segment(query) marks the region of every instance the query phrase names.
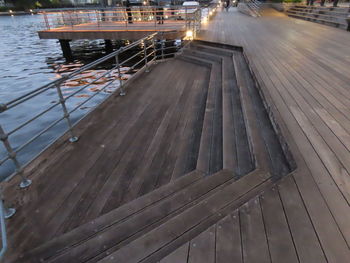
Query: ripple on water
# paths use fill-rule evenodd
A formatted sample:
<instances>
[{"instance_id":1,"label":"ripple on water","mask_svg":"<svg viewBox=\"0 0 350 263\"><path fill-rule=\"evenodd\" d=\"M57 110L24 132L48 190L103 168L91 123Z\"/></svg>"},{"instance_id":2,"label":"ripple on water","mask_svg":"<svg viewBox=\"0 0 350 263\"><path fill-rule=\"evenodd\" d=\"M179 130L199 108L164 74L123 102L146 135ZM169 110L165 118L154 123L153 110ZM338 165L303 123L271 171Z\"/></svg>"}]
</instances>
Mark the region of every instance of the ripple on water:
<instances>
[{"instance_id":1,"label":"ripple on water","mask_svg":"<svg viewBox=\"0 0 350 263\"><path fill-rule=\"evenodd\" d=\"M72 49L79 59L71 63L66 63L62 56L58 41L54 40L40 40L36 32L43 28L43 19L41 15L29 15L27 16L0 17L0 30L1 34L0 45L0 103L8 101L26 93L66 74L103 55L104 46L101 40L89 41L85 40L72 42ZM13 129L36 114L43 110L57 100L57 95L54 89L7 112L0 114L0 123L7 132ZM27 141L34 135L63 115L59 104L53 111L39 118L36 122L29 125L24 129L10 137L10 142L15 149ZM54 141L66 128L66 123L61 122L38 139L35 143L31 144L20 153L19 157L20 163L26 163L38 153L49 143ZM100 90L103 86L117 76L115 71L112 76L105 78L94 85L72 97L66 104L69 109L76 107L84 100ZM117 83L107 88L101 95L96 96L88 103L81 106L71 117L75 121L79 119L118 87ZM64 96L68 96L87 83L94 80L87 75L103 74L103 69L83 72L81 76L77 76L75 85L64 85L62 89ZM7 162L0 167L0 180L13 173L14 169L12 162ZM7 155L4 148L0 143L0 160ZM130 76L124 72L122 78L126 79Z\"/></svg>"}]
</instances>

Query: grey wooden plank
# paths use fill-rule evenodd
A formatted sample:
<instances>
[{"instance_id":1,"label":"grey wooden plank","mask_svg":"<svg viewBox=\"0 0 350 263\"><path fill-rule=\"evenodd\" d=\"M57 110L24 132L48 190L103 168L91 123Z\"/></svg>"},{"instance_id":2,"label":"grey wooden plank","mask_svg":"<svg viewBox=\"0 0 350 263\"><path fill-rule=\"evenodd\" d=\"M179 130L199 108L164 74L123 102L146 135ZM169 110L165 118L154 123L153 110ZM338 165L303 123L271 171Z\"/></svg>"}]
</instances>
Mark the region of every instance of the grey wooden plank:
<instances>
[{"instance_id":1,"label":"grey wooden plank","mask_svg":"<svg viewBox=\"0 0 350 263\"><path fill-rule=\"evenodd\" d=\"M217 100L219 92L218 89L221 89L217 83L219 78L222 78L220 73L221 69L221 65L218 63L213 63L211 71L208 94L207 97L205 114L203 124L201 140L200 144L199 153L197 164L197 169L209 173L211 170L212 166L211 162L212 158L212 151L213 151L212 147L213 139L214 125L216 118L217 104Z\"/></svg>"},{"instance_id":2,"label":"grey wooden plank","mask_svg":"<svg viewBox=\"0 0 350 263\"><path fill-rule=\"evenodd\" d=\"M260 204L258 198L255 198L248 202L239 210L239 214L241 222L242 247L243 255L243 262L255 263L267 263L271 262L266 234L263 219L262 217Z\"/></svg>"},{"instance_id":3,"label":"grey wooden plank","mask_svg":"<svg viewBox=\"0 0 350 263\"><path fill-rule=\"evenodd\" d=\"M243 262L241 242L240 223L238 211L236 211L221 220L216 224L216 263L223 263L230 262L241 263Z\"/></svg>"},{"instance_id":4,"label":"grey wooden plank","mask_svg":"<svg viewBox=\"0 0 350 263\"><path fill-rule=\"evenodd\" d=\"M202 262L215 263L215 235L216 227L217 226L213 225L205 231L195 238L191 240L189 247L189 252L188 263L200 263Z\"/></svg>"},{"instance_id":5,"label":"grey wooden plank","mask_svg":"<svg viewBox=\"0 0 350 263\"><path fill-rule=\"evenodd\" d=\"M186 263L188 262L188 258L189 246L190 242L187 242L179 248L158 262L161 263Z\"/></svg>"},{"instance_id":6,"label":"grey wooden plank","mask_svg":"<svg viewBox=\"0 0 350 263\"><path fill-rule=\"evenodd\" d=\"M294 242L300 262L327 262L323 251L318 240L317 234L316 234L306 210L300 197L292 177L289 177L281 183L278 187L285 212L289 227L293 237Z\"/></svg>"},{"instance_id":7,"label":"grey wooden plank","mask_svg":"<svg viewBox=\"0 0 350 263\"><path fill-rule=\"evenodd\" d=\"M279 195L278 191L275 187L267 191L260 196L260 201L265 228L268 241L271 258L271 262L286 262L294 263L299 261L293 241L292 235L290 231Z\"/></svg>"}]
</instances>

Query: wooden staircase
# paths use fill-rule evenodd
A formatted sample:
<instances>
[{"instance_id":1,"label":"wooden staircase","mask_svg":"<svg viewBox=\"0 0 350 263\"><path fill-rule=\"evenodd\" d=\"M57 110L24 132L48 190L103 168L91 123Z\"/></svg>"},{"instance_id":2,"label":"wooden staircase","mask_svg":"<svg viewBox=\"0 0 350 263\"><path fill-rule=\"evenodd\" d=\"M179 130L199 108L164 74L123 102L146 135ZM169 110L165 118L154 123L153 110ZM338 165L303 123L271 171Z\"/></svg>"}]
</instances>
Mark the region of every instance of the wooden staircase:
<instances>
[{"instance_id":1,"label":"wooden staircase","mask_svg":"<svg viewBox=\"0 0 350 263\"><path fill-rule=\"evenodd\" d=\"M350 14L349 8L343 7L331 7L311 6L297 5L292 7L286 11L287 15L291 17L302 19L309 21L327 25L336 27L344 29L348 29L348 17Z\"/></svg>"},{"instance_id":2,"label":"wooden staircase","mask_svg":"<svg viewBox=\"0 0 350 263\"><path fill-rule=\"evenodd\" d=\"M261 95L247 64L241 48L203 41L193 41L175 60L185 63L189 62L210 69L210 74L207 89L202 91L204 95L193 107L198 107L195 117L202 126L191 132L191 139L186 147L193 154L195 161L195 170L104 214L95 219L30 249L24 251L12 258L12 262L156 262L162 259L205 230L267 189L271 188L279 179L291 173L294 168L293 161L281 137L275 132L276 124L272 123ZM169 64L171 60L163 63Z\"/></svg>"}]
</instances>

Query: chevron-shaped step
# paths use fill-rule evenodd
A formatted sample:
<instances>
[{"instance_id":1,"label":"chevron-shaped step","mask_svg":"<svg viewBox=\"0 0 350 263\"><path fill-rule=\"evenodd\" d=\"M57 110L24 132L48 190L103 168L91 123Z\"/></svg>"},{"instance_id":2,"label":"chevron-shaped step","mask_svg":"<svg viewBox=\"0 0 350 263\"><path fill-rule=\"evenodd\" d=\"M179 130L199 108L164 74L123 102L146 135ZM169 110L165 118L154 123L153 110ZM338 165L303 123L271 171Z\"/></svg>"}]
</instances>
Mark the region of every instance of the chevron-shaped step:
<instances>
[{"instance_id":1,"label":"chevron-shaped step","mask_svg":"<svg viewBox=\"0 0 350 263\"><path fill-rule=\"evenodd\" d=\"M120 185L128 185L128 191L144 194L117 208L114 202L120 202L118 190L125 192L127 189L114 189L115 197L109 198L109 212L77 227L23 253L14 262L157 262L202 232L222 218L270 187L281 177L290 173L294 167L292 159L280 135L276 132L277 126L272 122L262 95L243 55L242 48L202 41L194 41L175 59L177 67L186 65L195 70L201 67L202 77L197 75L196 79L200 85L192 81L188 87L181 85L181 94L176 104L169 99L171 106L156 133L157 137L151 139L144 164L131 182L120 181ZM162 168L172 167L172 180L156 189L152 188L157 180L161 180ZM165 143L166 132L173 134L169 151ZM165 88L159 88L159 92L177 95L175 90L169 91ZM187 72L183 75L173 74L172 81L191 74ZM158 177L147 178L147 170ZM164 139L164 144L159 145L158 137ZM162 148L156 155L152 149ZM148 104L158 103L149 99ZM173 132L174 128L178 133L177 138ZM173 63L172 59L163 63ZM168 158L176 163L168 163ZM187 114L181 115L184 110ZM172 153L173 148L178 150Z\"/></svg>"},{"instance_id":2,"label":"chevron-shaped step","mask_svg":"<svg viewBox=\"0 0 350 263\"><path fill-rule=\"evenodd\" d=\"M210 176L206 176L201 172L195 171L146 195L108 213L59 237L48 242L29 253L23 256L24 262L40 262L40 260L47 260L57 262L71 262L66 258L71 258L73 254L77 262L83 262L112 247L118 247L143 234L150 228L153 228L179 213L187 208L219 190L228 184L232 184L234 181L232 172L221 172Z\"/></svg>"}]
</instances>

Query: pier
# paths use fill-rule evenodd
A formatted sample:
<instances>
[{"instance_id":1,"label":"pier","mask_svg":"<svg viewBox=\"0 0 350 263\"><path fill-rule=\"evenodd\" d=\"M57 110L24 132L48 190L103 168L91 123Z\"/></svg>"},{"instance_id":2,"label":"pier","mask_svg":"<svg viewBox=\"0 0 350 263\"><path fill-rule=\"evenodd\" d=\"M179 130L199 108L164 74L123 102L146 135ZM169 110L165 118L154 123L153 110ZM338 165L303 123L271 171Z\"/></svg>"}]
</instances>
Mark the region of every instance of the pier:
<instances>
[{"instance_id":1,"label":"pier","mask_svg":"<svg viewBox=\"0 0 350 263\"><path fill-rule=\"evenodd\" d=\"M350 87L349 32L344 30L293 18L269 8L262 10L259 18L247 16L231 8L219 12L197 31L193 38L182 38L181 45L167 56L163 46L155 43L167 25L144 24L152 33L131 44L140 48L141 60L135 62L137 73L126 81L122 79L122 49L111 53L106 59L116 59L112 69L106 73L113 81L104 88L118 84L114 92L100 105L75 125L69 123L70 111L64 108L67 97L61 96L56 106L63 106L62 120L68 122L68 131L32 161L3 184L6 207L14 207L18 210L7 222L8 249L5 262L112 262L211 263L242 262L251 263L288 262L347 263L350 257ZM60 93L60 86L101 62L97 62L35 91L24 98L0 106L4 113L20 105L20 101L54 88ZM72 37L80 34L78 28L90 27L88 31L97 26L77 23L71 30ZM70 34L67 27L53 29L52 34ZM15 160L18 149L11 149L7 162ZM12 135L4 130L0 135L5 144ZM136 22L132 29L121 34L132 34L141 30ZM22 189L17 185L30 179L31 185ZM181 22L174 22L174 27L180 26ZM39 34L50 34L51 29Z\"/></svg>"},{"instance_id":2,"label":"pier","mask_svg":"<svg viewBox=\"0 0 350 263\"><path fill-rule=\"evenodd\" d=\"M45 12L42 13L44 20L46 29L38 32L40 39L59 39L60 41L63 53L66 58L71 57L71 53L69 41L80 39L104 39L109 41L117 39L126 39L132 41L137 40L155 32L173 32L172 35L167 34L168 37L172 39L178 38L188 31L195 32L200 29L202 18L209 19L209 14L218 6L215 4L202 9L191 7L174 6L168 8L153 6L148 6L134 7L128 11L124 8L120 8L100 10L67 11Z\"/></svg>"}]
</instances>

